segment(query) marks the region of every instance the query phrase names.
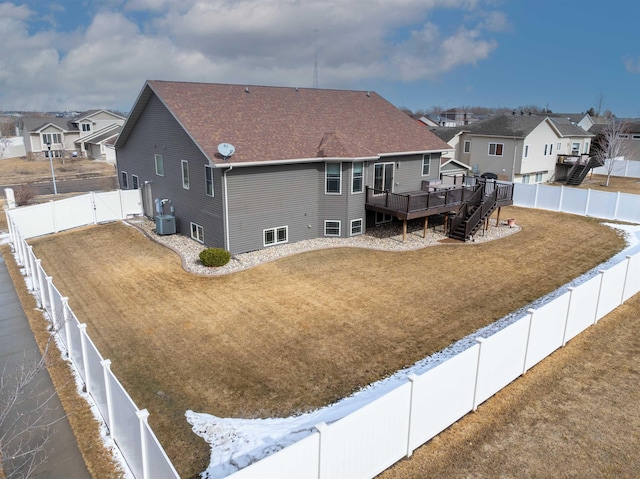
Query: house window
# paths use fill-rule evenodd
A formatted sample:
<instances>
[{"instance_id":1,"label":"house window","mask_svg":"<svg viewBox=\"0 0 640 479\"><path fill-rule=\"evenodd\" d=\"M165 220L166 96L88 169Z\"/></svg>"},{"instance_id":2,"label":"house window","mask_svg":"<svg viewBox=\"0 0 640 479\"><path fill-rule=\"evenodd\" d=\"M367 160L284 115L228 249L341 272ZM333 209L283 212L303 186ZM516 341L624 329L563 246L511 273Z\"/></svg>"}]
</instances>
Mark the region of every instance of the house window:
<instances>
[{"instance_id":1,"label":"house window","mask_svg":"<svg viewBox=\"0 0 640 479\"><path fill-rule=\"evenodd\" d=\"M503 150L504 144L500 143L489 143L489 156L502 156L503 154Z\"/></svg>"},{"instance_id":2,"label":"house window","mask_svg":"<svg viewBox=\"0 0 640 479\"><path fill-rule=\"evenodd\" d=\"M353 162L352 179L352 193L359 193L363 192L363 162Z\"/></svg>"},{"instance_id":3,"label":"house window","mask_svg":"<svg viewBox=\"0 0 640 479\"><path fill-rule=\"evenodd\" d=\"M189 189L189 176L188 161L186 160L182 160L181 162L182 176L182 184L184 189Z\"/></svg>"},{"instance_id":4,"label":"house window","mask_svg":"<svg viewBox=\"0 0 640 479\"><path fill-rule=\"evenodd\" d=\"M561 149L561 143L559 143L561 142L557 143L556 148L557 152L559 153Z\"/></svg>"},{"instance_id":5,"label":"house window","mask_svg":"<svg viewBox=\"0 0 640 479\"><path fill-rule=\"evenodd\" d=\"M632 139L635 140L640 140L640 134L632 134Z\"/></svg>"},{"instance_id":6,"label":"house window","mask_svg":"<svg viewBox=\"0 0 640 479\"><path fill-rule=\"evenodd\" d=\"M60 144L62 143L61 138L61 134L59 133L46 133L42 135L42 140L44 145L51 144Z\"/></svg>"},{"instance_id":7,"label":"house window","mask_svg":"<svg viewBox=\"0 0 640 479\"><path fill-rule=\"evenodd\" d=\"M536 183L540 183L541 182L543 177L543 173L542 172L538 172L537 174L536 172L535 181Z\"/></svg>"},{"instance_id":8,"label":"house window","mask_svg":"<svg viewBox=\"0 0 640 479\"><path fill-rule=\"evenodd\" d=\"M85 132L90 132L91 130L91 124L89 123L83 123L82 126L82 131Z\"/></svg>"},{"instance_id":9,"label":"house window","mask_svg":"<svg viewBox=\"0 0 640 479\"><path fill-rule=\"evenodd\" d=\"M341 194L341 163L326 163L325 170L326 184L326 188L325 193L330 194Z\"/></svg>"},{"instance_id":10,"label":"house window","mask_svg":"<svg viewBox=\"0 0 640 479\"><path fill-rule=\"evenodd\" d=\"M132 175L132 188L135 189L139 189L139 179L137 175Z\"/></svg>"},{"instance_id":11,"label":"house window","mask_svg":"<svg viewBox=\"0 0 640 479\"><path fill-rule=\"evenodd\" d=\"M391 222L393 218L390 214L389 214L377 212L375 214L375 225Z\"/></svg>"},{"instance_id":12,"label":"house window","mask_svg":"<svg viewBox=\"0 0 640 479\"><path fill-rule=\"evenodd\" d=\"M553 144L550 144L549 147L549 154L552 155L553 151Z\"/></svg>"},{"instance_id":13,"label":"house window","mask_svg":"<svg viewBox=\"0 0 640 479\"><path fill-rule=\"evenodd\" d=\"M49 150L44 152L45 153L45 157L50 158L48 157L55 158L61 158L62 156L62 150Z\"/></svg>"},{"instance_id":14,"label":"house window","mask_svg":"<svg viewBox=\"0 0 640 479\"><path fill-rule=\"evenodd\" d=\"M545 144L544 149L544 156L548 155L547 154L548 146L549 145Z\"/></svg>"},{"instance_id":15,"label":"house window","mask_svg":"<svg viewBox=\"0 0 640 479\"><path fill-rule=\"evenodd\" d=\"M359 235L363 233L363 220L361 219L355 219L350 221L350 235L352 236Z\"/></svg>"},{"instance_id":16,"label":"house window","mask_svg":"<svg viewBox=\"0 0 640 479\"><path fill-rule=\"evenodd\" d=\"M620 133L622 134L618 134L618 138L623 139L627 139L629 138L629 134L624 134Z\"/></svg>"},{"instance_id":17,"label":"house window","mask_svg":"<svg viewBox=\"0 0 640 479\"><path fill-rule=\"evenodd\" d=\"M379 193L382 191L393 191L393 175L395 166L394 163L380 163L374 165L374 189Z\"/></svg>"},{"instance_id":18,"label":"house window","mask_svg":"<svg viewBox=\"0 0 640 479\"><path fill-rule=\"evenodd\" d=\"M341 230L341 222L337 220L324 220L324 232L325 236L340 236Z\"/></svg>"},{"instance_id":19,"label":"house window","mask_svg":"<svg viewBox=\"0 0 640 479\"><path fill-rule=\"evenodd\" d=\"M469 153L470 151L470 142L469 140L465 140L464 143L464 147L463 152L465 153Z\"/></svg>"},{"instance_id":20,"label":"house window","mask_svg":"<svg viewBox=\"0 0 640 479\"><path fill-rule=\"evenodd\" d=\"M265 247L267 246L285 243L288 241L288 226L279 227L268 229L263 230L263 243Z\"/></svg>"},{"instance_id":21,"label":"house window","mask_svg":"<svg viewBox=\"0 0 640 479\"><path fill-rule=\"evenodd\" d=\"M587 141L586 140L584 144L584 149L583 151L586 155L589 151L589 142Z\"/></svg>"},{"instance_id":22,"label":"house window","mask_svg":"<svg viewBox=\"0 0 640 479\"><path fill-rule=\"evenodd\" d=\"M530 182L530 175L528 174L524 174L522 178L522 183L527 184L531 183Z\"/></svg>"},{"instance_id":23,"label":"house window","mask_svg":"<svg viewBox=\"0 0 640 479\"><path fill-rule=\"evenodd\" d=\"M422 176L428 176L430 173L430 161L431 157L430 154L425 154L423 155L422 166Z\"/></svg>"},{"instance_id":24,"label":"house window","mask_svg":"<svg viewBox=\"0 0 640 479\"><path fill-rule=\"evenodd\" d=\"M525 145L524 156L525 158L529 156L528 155L529 145Z\"/></svg>"},{"instance_id":25,"label":"house window","mask_svg":"<svg viewBox=\"0 0 640 479\"><path fill-rule=\"evenodd\" d=\"M202 226L192 222L190 223L191 227L191 238L201 243L204 243L204 230Z\"/></svg>"},{"instance_id":26,"label":"house window","mask_svg":"<svg viewBox=\"0 0 640 479\"><path fill-rule=\"evenodd\" d=\"M213 168L210 166L206 166L205 164L205 179L206 191L206 195L209 196L213 197L214 196L213 173Z\"/></svg>"},{"instance_id":27,"label":"house window","mask_svg":"<svg viewBox=\"0 0 640 479\"><path fill-rule=\"evenodd\" d=\"M156 175L160 176L164 176L163 156L161 155L156 154L154 155L155 159L155 165Z\"/></svg>"},{"instance_id":28,"label":"house window","mask_svg":"<svg viewBox=\"0 0 640 479\"><path fill-rule=\"evenodd\" d=\"M128 179L127 172L123 171L121 172L122 188L123 189L128 189Z\"/></svg>"},{"instance_id":29,"label":"house window","mask_svg":"<svg viewBox=\"0 0 640 479\"><path fill-rule=\"evenodd\" d=\"M580 143L578 142L574 142L572 143L572 147L571 154L574 155L578 155L580 151Z\"/></svg>"}]
</instances>

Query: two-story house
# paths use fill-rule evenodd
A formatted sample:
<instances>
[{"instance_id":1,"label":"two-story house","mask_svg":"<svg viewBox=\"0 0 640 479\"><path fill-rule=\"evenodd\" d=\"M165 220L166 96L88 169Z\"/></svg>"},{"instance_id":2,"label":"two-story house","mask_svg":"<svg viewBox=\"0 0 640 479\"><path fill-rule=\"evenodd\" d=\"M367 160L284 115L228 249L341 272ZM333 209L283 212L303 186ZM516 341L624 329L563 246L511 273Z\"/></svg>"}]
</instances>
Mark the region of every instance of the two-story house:
<instances>
[{"instance_id":1,"label":"two-story house","mask_svg":"<svg viewBox=\"0 0 640 479\"><path fill-rule=\"evenodd\" d=\"M450 147L427 129L374 92L156 81L148 81L143 87L116 142L117 166L121 188L141 188L145 214L152 218L171 211L177 231L208 246L225 248L234 254L319 237L347 237L362 234L368 226L391 220L391 216L366 207L367 186L375 187L378 192L406 192L420 190L424 180L439 180L442 153L450 151Z\"/></svg>"},{"instance_id":2,"label":"two-story house","mask_svg":"<svg viewBox=\"0 0 640 479\"><path fill-rule=\"evenodd\" d=\"M499 179L517 182L527 183L552 181L568 176L568 167L588 154L591 142L594 135L573 124L570 120L558 118L553 119L546 116L512 114L492 117L463 127L449 128L436 128L431 130L455 149L456 159L470 166L475 174L494 173Z\"/></svg>"},{"instance_id":3,"label":"two-story house","mask_svg":"<svg viewBox=\"0 0 640 479\"><path fill-rule=\"evenodd\" d=\"M18 126L21 135L24 139L25 150L27 154L31 153L37 157L46 157L50 155L55 158L74 155L97 159L114 159L105 147L106 143L118 135L120 127L124 124L125 118L112 112L104 110L91 110L71 118L55 116L27 116L19 119Z\"/></svg>"}]
</instances>

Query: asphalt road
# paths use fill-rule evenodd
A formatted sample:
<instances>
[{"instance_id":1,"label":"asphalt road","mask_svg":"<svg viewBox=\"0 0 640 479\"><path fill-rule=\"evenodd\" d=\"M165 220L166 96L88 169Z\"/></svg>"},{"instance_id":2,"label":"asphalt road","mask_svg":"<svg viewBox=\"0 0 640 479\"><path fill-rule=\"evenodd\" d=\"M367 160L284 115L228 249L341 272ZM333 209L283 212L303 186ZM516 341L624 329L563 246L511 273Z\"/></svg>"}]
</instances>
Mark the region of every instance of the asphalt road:
<instances>
[{"instance_id":1,"label":"asphalt road","mask_svg":"<svg viewBox=\"0 0 640 479\"><path fill-rule=\"evenodd\" d=\"M78 192L103 191L112 190L117 187L116 175L90 178L68 179L56 179L56 188L58 194L74 193ZM46 181L36 182L31 184L34 189L37 196L48 195L54 195L53 181ZM6 188L15 188L19 185L0 185L0 192Z\"/></svg>"}]
</instances>

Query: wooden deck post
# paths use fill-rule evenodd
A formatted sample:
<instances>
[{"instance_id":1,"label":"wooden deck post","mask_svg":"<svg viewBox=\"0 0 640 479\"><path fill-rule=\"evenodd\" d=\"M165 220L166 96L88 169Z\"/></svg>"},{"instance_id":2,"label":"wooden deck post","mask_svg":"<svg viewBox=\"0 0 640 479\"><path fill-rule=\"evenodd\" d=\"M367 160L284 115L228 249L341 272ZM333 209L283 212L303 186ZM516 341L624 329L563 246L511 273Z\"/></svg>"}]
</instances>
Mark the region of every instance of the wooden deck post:
<instances>
[{"instance_id":1,"label":"wooden deck post","mask_svg":"<svg viewBox=\"0 0 640 479\"><path fill-rule=\"evenodd\" d=\"M424 227L423 234L423 238L426 238L428 226L428 216L425 216Z\"/></svg>"},{"instance_id":2,"label":"wooden deck post","mask_svg":"<svg viewBox=\"0 0 640 479\"><path fill-rule=\"evenodd\" d=\"M499 226L499 221L500 217L501 207L498 207L497 211L496 226Z\"/></svg>"},{"instance_id":3,"label":"wooden deck post","mask_svg":"<svg viewBox=\"0 0 640 479\"><path fill-rule=\"evenodd\" d=\"M406 239L407 227L407 220L406 217L403 221L403 243L404 243Z\"/></svg>"}]
</instances>

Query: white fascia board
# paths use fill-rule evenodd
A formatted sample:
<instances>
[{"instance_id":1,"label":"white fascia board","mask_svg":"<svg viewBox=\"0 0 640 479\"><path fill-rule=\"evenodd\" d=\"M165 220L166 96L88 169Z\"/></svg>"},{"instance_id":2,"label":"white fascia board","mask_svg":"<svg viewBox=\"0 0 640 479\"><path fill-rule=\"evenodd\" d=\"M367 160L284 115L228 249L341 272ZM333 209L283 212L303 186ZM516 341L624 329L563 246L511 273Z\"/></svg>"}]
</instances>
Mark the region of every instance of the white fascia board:
<instances>
[{"instance_id":1,"label":"white fascia board","mask_svg":"<svg viewBox=\"0 0 640 479\"><path fill-rule=\"evenodd\" d=\"M371 161L380 158L376 156L374 157L363 157L349 158L331 157L309 158L278 160L263 161L241 162L213 163L209 158L210 166L217 168L227 168L231 166L236 167L268 166L293 164L310 163L333 162L344 162L367 161Z\"/></svg>"}]
</instances>

